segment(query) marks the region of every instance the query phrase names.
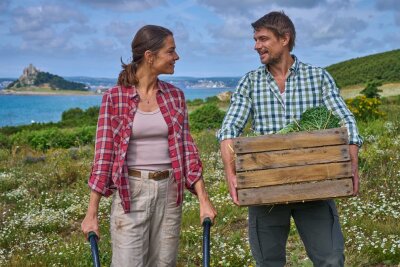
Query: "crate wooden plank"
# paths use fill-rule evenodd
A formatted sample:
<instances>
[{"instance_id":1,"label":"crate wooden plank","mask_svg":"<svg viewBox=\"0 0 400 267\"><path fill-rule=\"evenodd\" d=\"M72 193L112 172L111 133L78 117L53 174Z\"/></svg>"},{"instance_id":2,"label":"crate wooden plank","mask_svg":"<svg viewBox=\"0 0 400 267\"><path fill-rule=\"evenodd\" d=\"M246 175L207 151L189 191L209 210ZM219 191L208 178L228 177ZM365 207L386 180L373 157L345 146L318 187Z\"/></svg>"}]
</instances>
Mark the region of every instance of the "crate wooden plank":
<instances>
[{"instance_id":1,"label":"crate wooden plank","mask_svg":"<svg viewBox=\"0 0 400 267\"><path fill-rule=\"evenodd\" d=\"M333 180L327 180L309 183L303 183L280 185L267 187L244 189L238 190L239 205L244 206L253 205L298 202L332 198L339 197L351 196L353 191L352 180L350 177L345 179Z\"/></svg>"},{"instance_id":2,"label":"crate wooden plank","mask_svg":"<svg viewBox=\"0 0 400 267\"><path fill-rule=\"evenodd\" d=\"M349 145L337 145L335 146L329 146L288 150L273 151L244 154L238 154L236 161L236 170L237 172L262 169L277 168L291 166L295 166L333 162L341 162L350 160L349 151Z\"/></svg>"},{"instance_id":3,"label":"crate wooden plank","mask_svg":"<svg viewBox=\"0 0 400 267\"><path fill-rule=\"evenodd\" d=\"M320 164L299 166L253 171L237 173L237 189L247 188L251 188L275 185L323 180L328 179L334 179L348 177L352 177L351 162L347 161L348 162L332 163Z\"/></svg>"},{"instance_id":4,"label":"crate wooden plank","mask_svg":"<svg viewBox=\"0 0 400 267\"><path fill-rule=\"evenodd\" d=\"M256 152L280 150L302 148L306 148L324 146L344 144L348 144L348 135L345 126L340 128L337 128L315 131L284 134L275 134L253 137L241 137L233 139L233 149L236 154Z\"/></svg>"}]
</instances>

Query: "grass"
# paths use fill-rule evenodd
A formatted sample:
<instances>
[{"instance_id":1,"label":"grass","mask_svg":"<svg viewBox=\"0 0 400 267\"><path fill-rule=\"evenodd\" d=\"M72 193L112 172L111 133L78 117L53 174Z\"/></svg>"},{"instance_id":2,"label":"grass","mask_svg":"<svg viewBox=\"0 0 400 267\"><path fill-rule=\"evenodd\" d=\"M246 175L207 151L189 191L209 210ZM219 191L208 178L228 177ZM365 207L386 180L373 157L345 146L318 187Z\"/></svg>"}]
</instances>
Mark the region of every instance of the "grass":
<instances>
[{"instance_id":1,"label":"grass","mask_svg":"<svg viewBox=\"0 0 400 267\"><path fill-rule=\"evenodd\" d=\"M93 156L93 146L89 145L67 149L51 149L45 152L39 152L23 146L0 150L0 266L91 266L90 249L80 230L80 223L84 216L88 202L89 190L86 184ZM359 126L366 143L360 151L360 165L361 191L359 197L337 200L337 203L346 243L346 266L398 266L400 262L400 163L400 98L393 98L384 101L387 118L368 122L359 122ZM247 209L234 206L231 202L226 186L218 146L213 131L203 131L194 135L200 150L204 168L204 179L210 195L218 211L217 223L211 228L211 266L255 266L247 240ZM200 266L202 261L201 243L202 239L202 228L199 221L198 203L196 198L186 192L185 197L180 249L178 266ZM108 267L111 257L111 251L109 231L109 214L111 199L102 198L100 209L101 239L100 244L101 263ZM287 246L287 266L313 266L306 254L293 222Z\"/></svg>"}]
</instances>

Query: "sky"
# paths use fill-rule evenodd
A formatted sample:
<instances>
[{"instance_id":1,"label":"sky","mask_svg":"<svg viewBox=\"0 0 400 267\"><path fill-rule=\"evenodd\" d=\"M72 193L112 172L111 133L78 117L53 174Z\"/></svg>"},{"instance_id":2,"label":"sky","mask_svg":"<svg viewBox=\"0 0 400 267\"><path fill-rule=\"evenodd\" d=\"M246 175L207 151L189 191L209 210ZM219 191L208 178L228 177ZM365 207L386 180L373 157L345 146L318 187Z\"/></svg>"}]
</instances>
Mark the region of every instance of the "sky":
<instances>
[{"instance_id":1,"label":"sky","mask_svg":"<svg viewBox=\"0 0 400 267\"><path fill-rule=\"evenodd\" d=\"M125 62L129 62L131 58L130 44L137 30L148 23L167 27L173 32L180 60L176 64L174 76L209 77L238 77L260 66L259 58L254 49L253 30L250 24L271 11L284 11L292 20L296 28L296 43L293 53L303 62L323 67L346 60L400 48L400 4L397 0L193 0L61 0L0 0L0 77L18 78L22 73L22 69L31 63L41 70L65 77L78 76L116 78L121 68L121 59Z\"/></svg>"}]
</instances>

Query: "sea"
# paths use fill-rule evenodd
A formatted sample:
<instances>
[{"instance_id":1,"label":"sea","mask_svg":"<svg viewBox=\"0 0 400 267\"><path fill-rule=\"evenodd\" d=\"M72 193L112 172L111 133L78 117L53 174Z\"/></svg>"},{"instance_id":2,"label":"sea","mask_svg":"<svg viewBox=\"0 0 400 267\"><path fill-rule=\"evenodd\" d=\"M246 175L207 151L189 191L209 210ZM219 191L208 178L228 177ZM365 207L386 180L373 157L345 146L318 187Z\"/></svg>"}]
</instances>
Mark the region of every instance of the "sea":
<instances>
[{"instance_id":1,"label":"sea","mask_svg":"<svg viewBox=\"0 0 400 267\"><path fill-rule=\"evenodd\" d=\"M100 105L102 96L100 95L0 95L0 127L9 126L26 125L26 124L50 122L57 122L61 120L62 112L69 109L78 107L84 110L90 107ZM233 91L233 88L185 88L183 89L186 99L191 100L198 98L203 99L217 95L222 92L229 91Z\"/></svg>"}]
</instances>

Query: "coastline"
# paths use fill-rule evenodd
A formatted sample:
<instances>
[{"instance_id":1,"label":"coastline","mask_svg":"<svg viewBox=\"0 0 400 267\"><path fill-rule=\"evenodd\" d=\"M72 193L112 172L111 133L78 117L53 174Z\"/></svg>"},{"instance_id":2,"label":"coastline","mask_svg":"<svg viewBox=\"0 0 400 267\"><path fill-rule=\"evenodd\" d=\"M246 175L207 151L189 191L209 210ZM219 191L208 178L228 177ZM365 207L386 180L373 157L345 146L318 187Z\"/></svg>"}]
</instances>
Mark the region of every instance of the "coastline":
<instances>
[{"instance_id":1,"label":"coastline","mask_svg":"<svg viewBox=\"0 0 400 267\"><path fill-rule=\"evenodd\" d=\"M99 95L103 95L92 91L82 91L66 90L53 92L49 91L34 91L30 90L24 91L17 91L5 89L2 90L0 90L0 96L3 95L23 95L27 96L32 95L50 96L69 95L75 95L82 96L89 95L87 96Z\"/></svg>"}]
</instances>

